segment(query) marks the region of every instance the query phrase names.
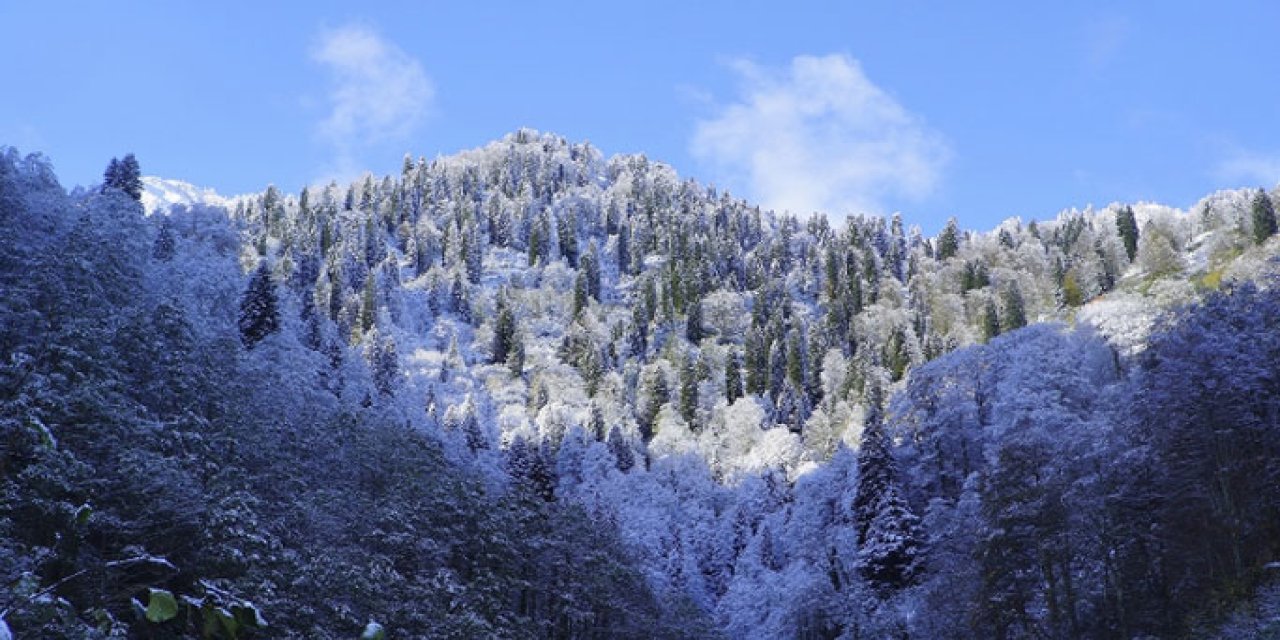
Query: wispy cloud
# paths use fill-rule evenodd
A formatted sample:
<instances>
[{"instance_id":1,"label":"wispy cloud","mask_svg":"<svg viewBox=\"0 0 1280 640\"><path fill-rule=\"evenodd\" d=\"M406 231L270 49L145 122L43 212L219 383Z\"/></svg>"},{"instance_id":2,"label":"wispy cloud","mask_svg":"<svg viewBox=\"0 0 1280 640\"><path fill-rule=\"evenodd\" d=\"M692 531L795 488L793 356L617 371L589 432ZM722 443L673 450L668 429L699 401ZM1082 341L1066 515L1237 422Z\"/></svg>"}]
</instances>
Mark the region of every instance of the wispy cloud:
<instances>
[{"instance_id":1,"label":"wispy cloud","mask_svg":"<svg viewBox=\"0 0 1280 640\"><path fill-rule=\"evenodd\" d=\"M404 139L416 129L431 109L434 98L434 88L421 63L365 25L350 25L322 32L311 52L312 59L327 68L330 77L329 112L315 129L320 138L334 147L338 173L350 173L359 151L373 144Z\"/></svg>"},{"instance_id":2,"label":"wispy cloud","mask_svg":"<svg viewBox=\"0 0 1280 640\"><path fill-rule=\"evenodd\" d=\"M798 56L784 69L767 69L746 60L735 60L730 65L739 77L741 88L737 101L718 106L713 117L698 122L690 145L692 154L733 187L743 187L764 206L804 215L817 210L827 213L883 213L886 200L893 197L922 198L935 190L950 152L943 138L866 77L857 61L845 55Z\"/></svg>"},{"instance_id":3,"label":"wispy cloud","mask_svg":"<svg viewBox=\"0 0 1280 640\"><path fill-rule=\"evenodd\" d=\"M1227 182L1241 183L1245 186L1264 186L1270 188L1280 183L1280 153L1268 154L1238 149L1228 154L1214 169L1214 177Z\"/></svg>"},{"instance_id":4,"label":"wispy cloud","mask_svg":"<svg viewBox=\"0 0 1280 640\"><path fill-rule=\"evenodd\" d=\"M1111 65L1120 54L1124 46L1130 37L1132 29L1131 22L1125 17L1117 15L1104 15L1086 23L1083 35L1083 43L1085 63L1089 71L1098 72Z\"/></svg>"}]
</instances>

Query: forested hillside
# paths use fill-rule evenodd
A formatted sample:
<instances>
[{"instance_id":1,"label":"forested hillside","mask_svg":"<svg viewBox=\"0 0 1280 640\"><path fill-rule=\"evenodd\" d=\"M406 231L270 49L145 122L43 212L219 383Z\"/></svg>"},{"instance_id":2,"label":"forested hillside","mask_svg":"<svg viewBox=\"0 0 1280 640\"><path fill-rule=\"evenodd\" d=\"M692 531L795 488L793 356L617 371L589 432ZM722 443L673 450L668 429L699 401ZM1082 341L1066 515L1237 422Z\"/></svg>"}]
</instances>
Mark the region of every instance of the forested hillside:
<instances>
[{"instance_id":1,"label":"forested hillside","mask_svg":"<svg viewBox=\"0 0 1280 640\"><path fill-rule=\"evenodd\" d=\"M399 175L245 197L143 212L140 168L131 156L110 163L103 185L66 192L42 157L0 153L0 632L22 637L433 637L1025 638L1247 637L1280 632L1280 293L1276 288L1275 196L1259 190L1218 192L1186 211L1142 203L1063 213L1051 221L1008 220L990 233L963 231L954 220L932 238L897 217L797 217L756 208L638 155L605 158L592 147L524 129L488 146L434 161L406 159Z\"/></svg>"}]
</instances>

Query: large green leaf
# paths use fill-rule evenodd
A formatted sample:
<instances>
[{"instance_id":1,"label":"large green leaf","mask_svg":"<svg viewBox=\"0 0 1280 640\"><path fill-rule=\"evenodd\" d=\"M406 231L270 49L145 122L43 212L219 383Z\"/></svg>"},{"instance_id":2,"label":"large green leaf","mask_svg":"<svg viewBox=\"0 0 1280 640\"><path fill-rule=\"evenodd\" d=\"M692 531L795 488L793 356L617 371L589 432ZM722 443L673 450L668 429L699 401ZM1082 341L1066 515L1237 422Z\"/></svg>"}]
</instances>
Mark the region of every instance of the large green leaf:
<instances>
[{"instance_id":1,"label":"large green leaf","mask_svg":"<svg viewBox=\"0 0 1280 640\"><path fill-rule=\"evenodd\" d=\"M149 602L146 611L146 619L154 623L162 623L176 617L178 610L177 601L172 593L166 590L153 588L149 590Z\"/></svg>"},{"instance_id":2,"label":"large green leaf","mask_svg":"<svg viewBox=\"0 0 1280 640\"><path fill-rule=\"evenodd\" d=\"M90 505L86 503L80 506L75 513L75 523L79 526L85 526L92 515L93 511Z\"/></svg>"}]
</instances>

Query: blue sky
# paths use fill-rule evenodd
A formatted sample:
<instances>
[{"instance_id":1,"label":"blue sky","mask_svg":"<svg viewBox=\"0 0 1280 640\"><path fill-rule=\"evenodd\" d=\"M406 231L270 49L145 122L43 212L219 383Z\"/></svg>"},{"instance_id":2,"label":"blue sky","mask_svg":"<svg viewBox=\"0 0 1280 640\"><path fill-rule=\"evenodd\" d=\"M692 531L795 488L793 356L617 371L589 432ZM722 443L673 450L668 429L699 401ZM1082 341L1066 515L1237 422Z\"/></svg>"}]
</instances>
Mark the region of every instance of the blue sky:
<instances>
[{"instance_id":1,"label":"blue sky","mask_svg":"<svg viewBox=\"0 0 1280 640\"><path fill-rule=\"evenodd\" d=\"M931 233L953 214L968 228L989 228L1005 217L1046 218L1067 207L1149 199L1183 207L1217 188L1276 185L1280 178L1280 83L1276 83L1280 2L1046 3L813 2L579 3L356 3L2 2L0 56L7 91L0 101L0 143L48 154L66 185L96 182L109 157L135 151L146 173L182 179L229 194L261 190L269 182L293 192L304 184L365 170L395 172L405 152L432 157L483 144L523 125L591 142L607 153L644 152L688 175L779 208L885 212L899 211Z\"/></svg>"}]
</instances>

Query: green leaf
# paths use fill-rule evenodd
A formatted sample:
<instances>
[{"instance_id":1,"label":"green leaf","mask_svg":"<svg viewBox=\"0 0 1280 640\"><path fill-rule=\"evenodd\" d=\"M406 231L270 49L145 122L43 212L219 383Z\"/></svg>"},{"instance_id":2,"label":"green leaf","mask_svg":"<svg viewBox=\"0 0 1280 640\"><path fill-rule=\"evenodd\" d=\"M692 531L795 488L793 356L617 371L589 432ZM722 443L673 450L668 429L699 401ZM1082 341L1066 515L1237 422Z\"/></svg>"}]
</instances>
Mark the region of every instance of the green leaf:
<instances>
[{"instance_id":1,"label":"green leaf","mask_svg":"<svg viewBox=\"0 0 1280 640\"><path fill-rule=\"evenodd\" d=\"M76 510L75 517L75 522L77 526L84 526L88 521L91 516L93 511L90 505L86 503L87 504L82 505Z\"/></svg>"},{"instance_id":2,"label":"green leaf","mask_svg":"<svg viewBox=\"0 0 1280 640\"><path fill-rule=\"evenodd\" d=\"M170 591L151 588L149 592L149 602L146 611L147 620L154 623L162 623L176 617L178 610L177 601Z\"/></svg>"},{"instance_id":3,"label":"green leaf","mask_svg":"<svg viewBox=\"0 0 1280 640\"><path fill-rule=\"evenodd\" d=\"M384 628L380 624L371 621L366 625L360 638L360 640L385 640L386 637Z\"/></svg>"},{"instance_id":4,"label":"green leaf","mask_svg":"<svg viewBox=\"0 0 1280 640\"><path fill-rule=\"evenodd\" d=\"M232 613L222 607L218 607L214 609L214 614L230 638L236 638L238 634L239 625Z\"/></svg>"},{"instance_id":5,"label":"green leaf","mask_svg":"<svg viewBox=\"0 0 1280 640\"><path fill-rule=\"evenodd\" d=\"M247 602L242 602L231 605L231 610L234 615L237 622L244 627L255 628L263 628L269 625L255 606Z\"/></svg>"}]
</instances>

